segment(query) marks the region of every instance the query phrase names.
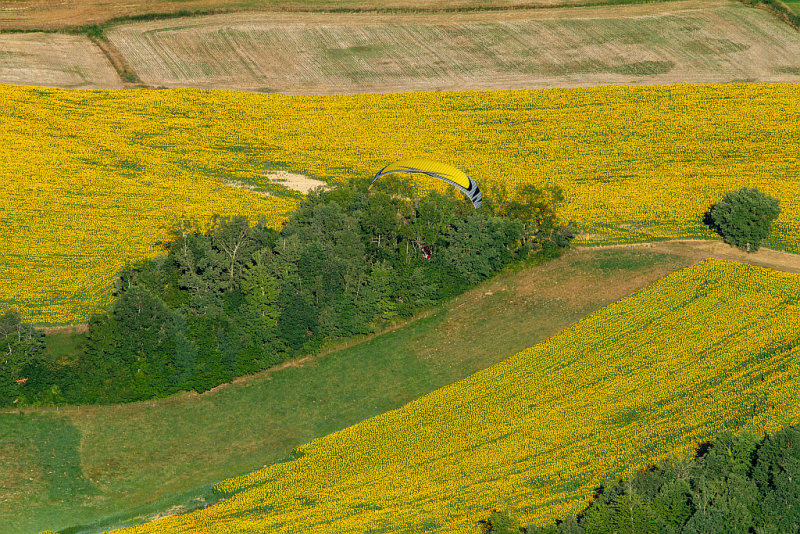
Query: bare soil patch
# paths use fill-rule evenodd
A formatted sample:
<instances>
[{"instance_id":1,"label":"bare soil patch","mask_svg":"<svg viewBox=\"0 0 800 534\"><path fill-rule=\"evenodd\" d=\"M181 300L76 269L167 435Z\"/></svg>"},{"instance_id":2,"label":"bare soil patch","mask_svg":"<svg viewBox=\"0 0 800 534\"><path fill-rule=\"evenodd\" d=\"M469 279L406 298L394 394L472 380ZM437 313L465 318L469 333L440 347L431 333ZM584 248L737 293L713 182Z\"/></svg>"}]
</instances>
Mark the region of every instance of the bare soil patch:
<instances>
[{"instance_id":1,"label":"bare soil patch","mask_svg":"<svg viewBox=\"0 0 800 534\"><path fill-rule=\"evenodd\" d=\"M320 186L327 186L326 182L310 178L304 175L294 173L290 173L286 171L276 171L267 175L267 178L276 183L286 186L286 187L306 194L311 190Z\"/></svg>"},{"instance_id":2,"label":"bare soil patch","mask_svg":"<svg viewBox=\"0 0 800 534\"><path fill-rule=\"evenodd\" d=\"M420 14L330 13L264 13L228 14L119 25L108 31L108 38L145 83L153 86L251 90L296 94L322 94L414 91L506 89L758 81L765 82L800 82L800 34L767 12L727 0L685 1L616 6Z\"/></svg>"},{"instance_id":3,"label":"bare soil patch","mask_svg":"<svg viewBox=\"0 0 800 534\"><path fill-rule=\"evenodd\" d=\"M0 34L0 83L84 89L113 89L122 88L122 83L115 69L100 49L85 36L36 32L38 33Z\"/></svg>"},{"instance_id":4,"label":"bare soil patch","mask_svg":"<svg viewBox=\"0 0 800 534\"><path fill-rule=\"evenodd\" d=\"M292 173L285 171L276 171L265 175L270 182L281 185L287 188L307 194L311 190L319 186L327 187L326 182L310 178L301 174ZM226 184L233 187L253 191L263 196L270 196L270 194L260 190L254 185L235 180L227 180Z\"/></svg>"},{"instance_id":5,"label":"bare soil patch","mask_svg":"<svg viewBox=\"0 0 800 534\"><path fill-rule=\"evenodd\" d=\"M269 194L258 190L255 186L238 181L234 180L229 180L224 183L232 187L253 191L263 196L270 196Z\"/></svg>"}]
</instances>

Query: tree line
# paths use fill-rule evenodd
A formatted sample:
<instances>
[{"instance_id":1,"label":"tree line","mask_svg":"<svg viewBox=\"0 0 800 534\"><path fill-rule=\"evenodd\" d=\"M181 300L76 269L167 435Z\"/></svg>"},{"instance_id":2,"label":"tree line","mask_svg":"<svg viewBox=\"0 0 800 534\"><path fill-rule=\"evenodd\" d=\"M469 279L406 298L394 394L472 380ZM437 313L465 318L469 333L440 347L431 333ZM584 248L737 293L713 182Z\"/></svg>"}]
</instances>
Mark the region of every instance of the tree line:
<instances>
[{"instance_id":1,"label":"tree line","mask_svg":"<svg viewBox=\"0 0 800 534\"><path fill-rule=\"evenodd\" d=\"M753 431L744 431L738 434L724 433L712 443L701 444L693 457L679 457L666 460L660 464L637 472L606 487L599 488L592 503L576 516L570 516L545 526L532 525L524 527L508 513L493 510L488 518L479 522L479 532L499 534L645 534L784 534L800 532L800 426L791 426L778 431L774 435L761 438Z\"/></svg>"},{"instance_id":2,"label":"tree line","mask_svg":"<svg viewBox=\"0 0 800 534\"><path fill-rule=\"evenodd\" d=\"M327 340L369 333L461 292L516 261L551 257L570 244L575 228L558 224L556 211L564 197L558 188L527 187L497 203L487 199L479 211L458 197L435 192L419 197L397 183L372 192L363 185L351 183L310 192L280 231L269 228L263 220L252 226L246 217L215 217L208 229L185 221L175 227L162 255L126 265L115 277L112 304L89 319L89 328L76 353L57 362L47 356L43 335L9 309L0 318L0 406L48 403L115 403L162 397L183 390L204 391L237 377L266 369L298 355L314 352Z\"/></svg>"}]
</instances>

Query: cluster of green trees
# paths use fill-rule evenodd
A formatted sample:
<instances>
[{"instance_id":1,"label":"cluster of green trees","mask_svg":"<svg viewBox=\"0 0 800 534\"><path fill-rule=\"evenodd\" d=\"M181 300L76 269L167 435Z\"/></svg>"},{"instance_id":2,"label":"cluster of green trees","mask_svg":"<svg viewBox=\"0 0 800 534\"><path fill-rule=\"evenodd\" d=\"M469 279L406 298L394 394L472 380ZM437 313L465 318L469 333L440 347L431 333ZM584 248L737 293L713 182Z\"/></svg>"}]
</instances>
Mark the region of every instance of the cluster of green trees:
<instances>
[{"instance_id":1,"label":"cluster of green trees","mask_svg":"<svg viewBox=\"0 0 800 534\"><path fill-rule=\"evenodd\" d=\"M113 305L91 319L79 353L58 363L43 358L42 336L17 320L4 339L18 339L10 350L28 352L7 359L5 365L14 366L0 392L0 404L49 402L114 403L161 397L182 390L204 391L236 377L265 369L297 355L317 350L325 340L372 332L386 324L460 292L517 260L556 254L573 239L573 228L558 225L554 210L563 198L557 189L526 188L515 199L476 210L460 197L432 193L420 198L402 190L368 191L364 186L345 185L309 193L280 232L267 227L263 221L251 227L246 217L216 218L208 232L186 224L176 228L163 256L127 265L115 279Z\"/></svg>"},{"instance_id":2,"label":"cluster of green trees","mask_svg":"<svg viewBox=\"0 0 800 534\"><path fill-rule=\"evenodd\" d=\"M671 459L599 490L593 503L575 517L570 516L551 525L522 527L507 513L495 511L485 520L479 522L482 533L513 534L630 534L634 533L735 534L739 533L784 534L800 532L800 425L779 430L774 436L761 439L753 432L725 433L711 444L701 444L696 456Z\"/></svg>"},{"instance_id":3,"label":"cluster of green trees","mask_svg":"<svg viewBox=\"0 0 800 534\"><path fill-rule=\"evenodd\" d=\"M4 400L3 404L9 404L18 399L23 398L27 383L40 383L46 374L47 364L45 356L44 334L30 325L22 322L19 313L12 309L3 312L0 316L0 397ZM45 397L46 391L37 391L39 397Z\"/></svg>"}]
</instances>

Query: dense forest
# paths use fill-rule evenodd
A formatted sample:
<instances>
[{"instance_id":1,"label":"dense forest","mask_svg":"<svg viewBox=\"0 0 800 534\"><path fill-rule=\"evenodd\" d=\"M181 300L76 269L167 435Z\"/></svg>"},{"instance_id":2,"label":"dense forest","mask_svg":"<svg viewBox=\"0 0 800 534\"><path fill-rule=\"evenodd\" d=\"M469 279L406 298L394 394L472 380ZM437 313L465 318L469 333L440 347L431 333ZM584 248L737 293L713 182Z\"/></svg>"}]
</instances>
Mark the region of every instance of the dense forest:
<instances>
[{"instance_id":1,"label":"dense forest","mask_svg":"<svg viewBox=\"0 0 800 534\"><path fill-rule=\"evenodd\" d=\"M279 232L261 222L253 225L243 216L216 218L207 227L186 221L176 226L162 256L125 265L115 279L111 306L89 319L89 328L75 355L55 361L47 354L42 334L9 309L0 316L0 341L5 349L0 361L0 406L51 403L116 403L161 397L183 390L204 391L237 377L263 370L294 357L318 350L324 341L372 332L465 290L514 262L538 260L556 255L573 239L574 227L559 225L556 211L563 198L560 189L523 188L511 198L504 192L500 202L487 198L482 209L476 209L462 197L434 192L419 197L396 183L371 191L363 184L354 183L311 191Z\"/></svg>"},{"instance_id":2,"label":"dense forest","mask_svg":"<svg viewBox=\"0 0 800 534\"><path fill-rule=\"evenodd\" d=\"M752 431L744 431L738 434L724 433L713 442L700 444L694 457L672 458L598 490L593 502L576 517L569 516L553 524L540 527L533 525L523 527L508 513L494 510L487 519L480 522L481 532L500 534L631 534L635 533L662 534L784 534L800 532L800 426L791 426L762 439Z\"/></svg>"}]
</instances>

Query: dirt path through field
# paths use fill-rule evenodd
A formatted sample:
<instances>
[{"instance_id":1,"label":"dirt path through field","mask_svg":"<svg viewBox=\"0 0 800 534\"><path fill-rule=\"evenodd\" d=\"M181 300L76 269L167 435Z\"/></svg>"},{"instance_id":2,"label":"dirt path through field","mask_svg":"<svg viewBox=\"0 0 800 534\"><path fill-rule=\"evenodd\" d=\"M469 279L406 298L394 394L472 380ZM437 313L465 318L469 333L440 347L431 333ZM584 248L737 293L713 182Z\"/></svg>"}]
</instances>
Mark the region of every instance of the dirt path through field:
<instances>
[{"instance_id":1,"label":"dirt path through field","mask_svg":"<svg viewBox=\"0 0 800 534\"><path fill-rule=\"evenodd\" d=\"M555 300L568 300L570 308L581 309L587 307L597 308L620 299L681 268L687 267L709 258L736 261L787 272L800 273L800 255L763 248L755 252L746 253L719 241L695 240L672 240L668 241L572 248L561 258L527 270L525 275L516 276L516 285L514 291L518 299L526 305L536 305ZM617 249L643 249L650 252L679 256L683 261L667 260L651 269L626 278L621 278L610 285L601 281L596 274L582 272L576 277L564 279L563 274L575 268L571 265L574 260L583 258L587 262L600 251ZM302 367L313 364L320 359L344 349L354 346L401 327L433 312L429 310L387 330L341 342L321 352L285 362L255 374L236 378L230 382L215 387L205 393L192 395L212 395L235 385L248 383L266 374L277 372L290 367ZM456 299L459 307L468 301L484 299L496 292L510 290L506 283L496 278L479 289L472 288ZM467 335L468 329L462 323L463 317L455 321L461 325L456 328L460 333L451 332L454 338Z\"/></svg>"},{"instance_id":2,"label":"dirt path through field","mask_svg":"<svg viewBox=\"0 0 800 534\"><path fill-rule=\"evenodd\" d=\"M603 249L626 248L632 249L643 248L650 251L674 254L693 259L697 262L710 258L735 261L792 273L800 273L800 255L762 248L757 251L748 253L719 241L699 240L671 240L667 241L602 246L597 248ZM590 249L589 247L582 247L575 250Z\"/></svg>"}]
</instances>

